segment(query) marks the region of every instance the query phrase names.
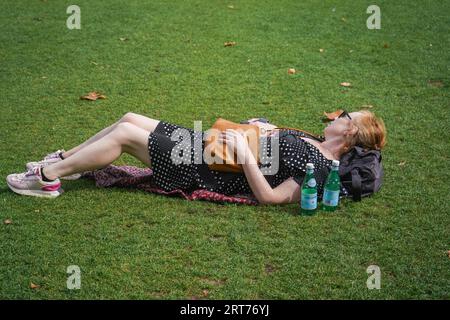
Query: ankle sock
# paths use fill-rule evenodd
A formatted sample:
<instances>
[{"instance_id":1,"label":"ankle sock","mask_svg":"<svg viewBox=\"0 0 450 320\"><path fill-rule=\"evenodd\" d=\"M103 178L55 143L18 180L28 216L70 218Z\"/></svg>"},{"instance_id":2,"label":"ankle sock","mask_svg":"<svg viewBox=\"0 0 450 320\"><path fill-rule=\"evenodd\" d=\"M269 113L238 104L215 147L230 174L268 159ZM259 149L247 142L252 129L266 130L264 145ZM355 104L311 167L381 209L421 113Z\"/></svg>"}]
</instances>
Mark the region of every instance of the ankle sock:
<instances>
[{"instance_id":1,"label":"ankle sock","mask_svg":"<svg viewBox=\"0 0 450 320\"><path fill-rule=\"evenodd\" d=\"M49 179L44 175L43 171L43 167L40 168L40 173L43 181L48 182L53 182L54 180Z\"/></svg>"}]
</instances>

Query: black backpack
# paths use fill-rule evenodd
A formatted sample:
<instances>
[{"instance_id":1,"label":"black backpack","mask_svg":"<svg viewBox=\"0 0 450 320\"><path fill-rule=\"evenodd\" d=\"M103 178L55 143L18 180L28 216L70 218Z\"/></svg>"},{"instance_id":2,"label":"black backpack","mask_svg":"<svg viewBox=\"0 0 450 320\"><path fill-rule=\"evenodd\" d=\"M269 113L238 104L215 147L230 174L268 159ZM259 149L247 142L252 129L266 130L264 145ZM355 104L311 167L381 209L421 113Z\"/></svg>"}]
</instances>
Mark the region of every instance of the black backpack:
<instances>
[{"instance_id":1,"label":"black backpack","mask_svg":"<svg viewBox=\"0 0 450 320\"><path fill-rule=\"evenodd\" d=\"M376 150L369 150L367 151L360 147L356 146L341 157L340 161L339 174L341 179L341 183L345 188L354 201L360 201L362 197L368 196L376 192L381 188L383 176L383 169L381 161L382 159L381 152Z\"/></svg>"}]
</instances>

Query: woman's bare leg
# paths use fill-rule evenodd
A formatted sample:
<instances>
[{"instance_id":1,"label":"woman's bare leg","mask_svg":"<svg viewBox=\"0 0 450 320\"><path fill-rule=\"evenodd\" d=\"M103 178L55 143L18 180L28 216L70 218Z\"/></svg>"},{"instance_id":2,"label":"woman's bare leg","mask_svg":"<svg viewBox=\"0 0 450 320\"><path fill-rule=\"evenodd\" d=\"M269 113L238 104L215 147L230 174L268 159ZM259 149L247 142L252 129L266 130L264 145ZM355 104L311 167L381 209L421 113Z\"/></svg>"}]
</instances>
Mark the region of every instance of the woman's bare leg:
<instances>
[{"instance_id":1,"label":"woman's bare leg","mask_svg":"<svg viewBox=\"0 0 450 320\"><path fill-rule=\"evenodd\" d=\"M119 157L124 152L129 154L137 158L148 166L152 166L148 150L148 137L150 132L135 125L128 122L122 122L114 126L108 133L87 145L82 148L71 156L63 160L43 168L44 175L49 179L55 179L60 177L97 169L102 168L110 164Z\"/></svg>"},{"instance_id":2,"label":"woman's bare leg","mask_svg":"<svg viewBox=\"0 0 450 320\"><path fill-rule=\"evenodd\" d=\"M127 122L135 125L136 126L149 132L149 134L154 131L156 127L160 121L155 119L153 119L137 114L129 112L130 113L125 114L122 118L112 125L102 130L92 137L87 140L83 143L63 153L63 158L68 158L87 146L97 141L105 136L111 132L116 128L118 124Z\"/></svg>"}]
</instances>

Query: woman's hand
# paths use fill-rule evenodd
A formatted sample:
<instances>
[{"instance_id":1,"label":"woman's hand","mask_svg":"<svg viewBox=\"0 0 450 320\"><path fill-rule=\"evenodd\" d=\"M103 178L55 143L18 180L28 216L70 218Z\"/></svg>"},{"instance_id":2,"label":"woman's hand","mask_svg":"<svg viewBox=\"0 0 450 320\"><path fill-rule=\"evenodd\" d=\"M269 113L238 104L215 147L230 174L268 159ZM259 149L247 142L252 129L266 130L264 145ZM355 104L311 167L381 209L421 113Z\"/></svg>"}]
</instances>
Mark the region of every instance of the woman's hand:
<instances>
[{"instance_id":1,"label":"woman's hand","mask_svg":"<svg viewBox=\"0 0 450 320\"><path fill-rule=\"evenodd\" d=\"M222 143L225 142L228 150L233 151L237 154L238 163L242 164L247 162L250 151L248 146L248 142L244 135L237 131L232 129L228 129L220 135L218 141Z\"/></svg>"}]
</instances>

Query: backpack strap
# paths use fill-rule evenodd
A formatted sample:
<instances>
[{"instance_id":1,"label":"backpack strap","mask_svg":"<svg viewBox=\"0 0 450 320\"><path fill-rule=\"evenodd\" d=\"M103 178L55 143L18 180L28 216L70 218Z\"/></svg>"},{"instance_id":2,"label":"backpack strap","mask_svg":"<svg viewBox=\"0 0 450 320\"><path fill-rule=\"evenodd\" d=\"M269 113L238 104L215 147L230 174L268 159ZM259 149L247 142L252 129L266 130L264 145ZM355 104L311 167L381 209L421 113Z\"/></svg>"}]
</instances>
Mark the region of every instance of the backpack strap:
<instances>
[{"instance_id":1,"label":"backpack strap","mask_svg":"<svg viewBox=\"0 0 450 320\"><path fill-rule=\"evenodd\" d=\"M309 138L313 139L317 141L321 142L325 141L322 138L307 131L295 128L287 127L278 127L273 130L290 130L302 133Z\"/></svg>"},{"instance_id":2,"label":"backpack strap","mask_svg":"<svg viewBox=\"0 0 450 320\"><path fill-rule=\"evenodd\" d=\"M352 180L352 188L353 200L356 201L361 201L362 186L361 185L361 178L357 170L355 169L354 168L351 172Z\"/></svg>"}]
</instances>

